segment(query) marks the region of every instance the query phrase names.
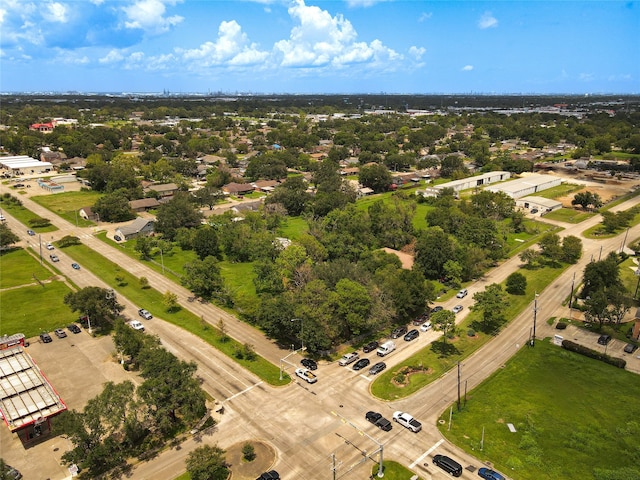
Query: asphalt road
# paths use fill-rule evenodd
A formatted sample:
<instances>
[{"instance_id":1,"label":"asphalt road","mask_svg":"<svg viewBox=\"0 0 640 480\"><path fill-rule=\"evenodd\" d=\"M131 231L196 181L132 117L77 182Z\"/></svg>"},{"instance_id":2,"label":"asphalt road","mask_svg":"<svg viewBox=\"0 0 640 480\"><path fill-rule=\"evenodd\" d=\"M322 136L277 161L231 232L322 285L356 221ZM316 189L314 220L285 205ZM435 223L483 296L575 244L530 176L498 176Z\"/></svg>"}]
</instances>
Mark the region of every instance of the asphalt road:
<instances>
[{"instance_id":1,"label":"asphalt road","mask_svg":"<svg viewBox=\"0 0 640 480\"><path fill-rule=\"evenodd\" d=\"M297 379L286 387L271 388L200 340L158 318L143 322L150 333L158 334L166 348L185 360L198 362L198 375L204 379L203 388L225 406L225 414L217 416L220 422L212 434L184 442L179 449L167 450L153 460L136 464L131 479L171 479L184 470L184 460L190 451L202 443L217 443L223 448L254 438L269 442L275 447L278 457L274 467L287 479L368 478L380 444L384 446L384 456L409 466L424 479L448 479L444 472L430 465L430 457L436 453L448 453L464 466L481 467L480 461L444 441L435 425L438 417L457 397L457 372L450 372L409 398L393 402L375 400L369 393L370 377L335 364L319 366L317 384L309 385ZM252 343L259 354L276 364L290 352L281 349L255 329L212 305L187 302L190 292L93 237L90 230L76 228L25 198L24 205L40 215L50 218L61 230L47 235L58 238L70 233L79 236L85 244L119 264L136 276L146 276L154 289L176 293L182 306L215 325L223 317L230 335L242 342ZM532 327L533 304L489 344L464 361L462 368L462 379L470 390L492 373L528 341ZM561 303L568 296L574 272L577 286L585 264L622 247L624 233L614 238L597 242L583 239L584 254L580 262L566 271L539 295L536 336L542 338L557 333L546 324L546 318L567 314ZM423 430L416 435L397 425L389 432L382 432L364 420L366 410L378 410L390 419L394 410L408 411L422 422ZM447 309L458 303L465 306L459 321L467 314L474 293L491 283L500 282L521 266L518 258L503 263L469 288L469 295L464 299L453 299L444 305ZM71 261L59 250L55 250L62 260L56 265L80 287L94 285L106 287L84 264L79 272L70 268ZM384 360L391 367L438 337L436 332L428 332L412 343L397 342L399 349ZM595 217L579 225L562 225L566 228L560 235L576 235L601 220ZM27 237L25 228L6 215L13 230L33 245L38 237ZM119 295L129 317L137 318L137 307ZM629 230L628 243L640 236L640 225ZM621 204L617 209L627 209L640 198ZM465 470L462 478L478 478L476 474ZM296 365L300 357L294 353L289 359ZM374 360L375 354L367 354Z\"/></svg>"}]
</instances>

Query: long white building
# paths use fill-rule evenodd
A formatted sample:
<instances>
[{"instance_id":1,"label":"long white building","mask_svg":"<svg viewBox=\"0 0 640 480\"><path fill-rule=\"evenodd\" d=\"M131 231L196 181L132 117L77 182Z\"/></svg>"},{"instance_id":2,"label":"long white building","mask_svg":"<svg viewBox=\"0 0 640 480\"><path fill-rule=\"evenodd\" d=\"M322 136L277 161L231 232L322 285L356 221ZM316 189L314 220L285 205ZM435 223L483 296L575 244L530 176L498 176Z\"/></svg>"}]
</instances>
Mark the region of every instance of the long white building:
<instances>
[{"instance_id":1,"label":"long white building","mask_svg":"<svg viewBox=\"0 0 640 480\"><path fill-rule=\"evenodd\" d=\"M487 187L486 190L497 193L502 192L512 198L517 199L529 195L533 195L539 192L562 184L562 179L557 177L539 174L532 174L498 185Z\"/></svg>"}]
</instances>

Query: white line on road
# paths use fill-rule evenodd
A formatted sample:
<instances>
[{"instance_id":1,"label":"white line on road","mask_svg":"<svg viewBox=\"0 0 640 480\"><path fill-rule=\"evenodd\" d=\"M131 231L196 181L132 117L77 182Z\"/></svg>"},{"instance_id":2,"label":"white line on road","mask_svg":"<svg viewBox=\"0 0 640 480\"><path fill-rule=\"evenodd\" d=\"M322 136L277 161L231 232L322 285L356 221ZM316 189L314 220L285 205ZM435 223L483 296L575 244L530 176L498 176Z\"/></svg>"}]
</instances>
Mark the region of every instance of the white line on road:
<instances>
[{"instance_id":1,"label":"white line on road","mask_svg":"<svg viewBox=\"0 0 640 480\"><path fill-rule=\"evenodd\" d=\"M366 374L361 374L360 377L370 382L372 381L372 378L365 375Z\"/></svg>"},{"instance_id":2,"label":"white line on road","mask_svg":"<svg viewBox=\"0 0 640 480\"><path fill-rule=\"evenodd\" d=\"M225 399L224 402L230 401L236 397L245 393L264 382L261 381L257 383L253 385L252 385L244 390L237 393L228 398Z\"/></svg>"},{"instance_id":3,"label":"white line on road","mask_svg":"<svg viewBox=\"0 0 640 480\"><path fill-rule=\"evenodd\" d=\"M444 439L441 439L428 450L424 453L409 466L409 469L412 469L419 463L427 456L444 442Z\"/></svg>"}]
</instances>

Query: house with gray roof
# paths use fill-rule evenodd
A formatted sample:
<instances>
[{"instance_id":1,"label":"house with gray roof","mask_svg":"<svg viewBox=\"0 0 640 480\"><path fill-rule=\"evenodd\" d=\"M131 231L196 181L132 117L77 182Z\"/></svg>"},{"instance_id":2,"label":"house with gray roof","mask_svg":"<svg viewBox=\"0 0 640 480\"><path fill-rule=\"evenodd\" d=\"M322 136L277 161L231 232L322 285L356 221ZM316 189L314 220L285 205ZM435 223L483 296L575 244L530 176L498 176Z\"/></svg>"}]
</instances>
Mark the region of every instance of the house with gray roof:
<instances>
[{"instance_id":1,"label":"house with gray roof","mask_svg":"<svg viewBox=\"0 0 640 480\"><path fill-rule=\"evenodd\" d=\"M120 236L124 241L144 235L150 235L154 233L155 221L146 218L138 217L132 223L117 228L114 234Z\"/></svg>"}]
</instances>

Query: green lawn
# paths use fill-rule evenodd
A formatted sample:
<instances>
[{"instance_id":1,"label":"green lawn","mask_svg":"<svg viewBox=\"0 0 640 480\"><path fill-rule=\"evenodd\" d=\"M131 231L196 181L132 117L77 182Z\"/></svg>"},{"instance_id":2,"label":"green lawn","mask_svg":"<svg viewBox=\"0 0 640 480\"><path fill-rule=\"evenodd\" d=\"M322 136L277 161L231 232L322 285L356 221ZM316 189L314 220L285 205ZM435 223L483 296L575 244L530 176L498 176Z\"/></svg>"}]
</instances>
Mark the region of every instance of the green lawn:
<instances>
[{"instance_id":1,"label":"green lawn","mask_svg":"<svg viewBox=\"0 0 640 480\"><path fill-rule=\"evenodd\" d=\"M383 462L384 480L408 480L413 478L414 472L413 472L402 465L394 461L385 461L383 458ZM372 478L377 478L378 468L378 463L372 467ZM422 480L422 477L417 477L417 480Z\"/></svg>"},{"instance_id":2,"label":"green lawn","mask_svg":"<svg viewBox=\"0 0 640 480\"><path fill-rule=\"evenodd\" d=\"M77 215L77 213L80 208L93 206L102 195L101 193L87 190L82 191L59 193L52 195L35 196L30 199L49 210L72 224L76 224L80 227L93 226L94 222L88 221Z\"/></svg>"},{"instance_id":3,"label":"green lawn","mask_svg":"<svg viewBox=\"0 0 640 480\"><path fill-rule=\"evenodd\" d=\"M581 185L569 183L563 183L563 184L541 191L536 193L536 195L544 198L553 199L565 196L578 191L585 187Z\"/></svg>"},{"instance_id":4,"label":"green lawn","mask_svg":"<svg viewBox=\"0 0 640 480\"><path fill-rule=\"evenodd\" d=\"M0 303L2 307L0 327L0 335L9 335L17 333L22 333L28 338L35 336L44 331L51 331L56 328L63 327L77 319L77 315L73 313L63 302L63 298L70 290L67 285L59 281L54 281L43 286L27 286L0 292Z\"/></svg>"},{"instance_id":5,"label":"green lawn","mask_svg":"<svg viewBox=\"0 0 640 480\"><path fill-rule=\"evenodd\" d=\"M20 222L25 225L25 228L30 228L37 233L44 233L58 230L57 226L51 225L44 227L30 227L29 221L33 219L39 219L40 217L23 206L19 206L13 203L4 202L0 201L0 207L17 219Z\"/></svg>"},{"instance_id":6,"label":"green lawn","mask_svg":"<svg viewBox=\"0 0 640 480\"><path fill-rule=\"evenodd\" d=\"M34 275L40 280L47 280L52 274L50 270L41 265L39 261L23 249L15 249L1 252L0 253L0 288L3 289L16 286L25 285L36 282ZM2 308L4 314L5 309L3 304Z\"/></svg>"},{"instance_id":7,"label":"green lawn","mask_svg":"<svg viewBox=\"0 0 640 480\"><path fill-rule=\"evenodd\" d=\"M299 217L286 217L283 223L279 227L277 231L279 236L293 240L298 240L300 237L308 232L308 225L306 220L302 217L298 216Z\"/></svg>"},{"instance_id":8,"label":"green lawn","mask_svg":"<svg viewBox=\"0 0 640 480\"><path fill-rule=\"evenodd\" d=\"M153 314L182 328L201 338L268 383L274 385L281 385L289 383L290 379L287 375L283 381L279 379L280 369L258 355L253 361L245 358L238 358L238 353L242 348L241 344L230 338L225 339L221 338L220 332L209 323L188 311L181 309L175 312L167 312L162 300L164 293L151 288L145 289L140 288L139 279L130 274L114 263L84 245L78 245L65 248L65 252L81 265L86 268L91 268L92 272L117 292L125 296L135 304L143 306ZM116 276L121 276L124 280L123 285L116 282ZM215 326L218 319L210 319Z\"/></svg>"},{"instance_id":9,"label":"green lawn","mask_svg":"<svg viewBox=\"0 0 640 480\"><path fill-rule=\"evenodd\" d=\"M565 350L544 341L537 343L535 348L523 347L505 366L468 394L459 413L454 404L451 427L449 431L449 408L441 414L440 430L448 440L483 460L489 460L501 471L518 480L639 479L640 473L637 460L640 456L640 447L637 441L640 429L637 419L640 414L640 376ZM517 432L511 434L506 423L513 424ZM620 470L627 468L626 474ZM484 428L484 441L481 447Z\"/></svg>"},{"instance_id":10,"label":"green lawn","mask_svg":"<svg viewBox=\"0 0 640 480\"><path fill-rule=\"evenodd\" d=\"M567 208L561 208L545 214L544 217L549 219L574 224L580 223L596 215L596 212L589 212L579 211Z\"/></svg>"},{"instance_id":11,"label":"green lawn","mask_svg":"<svg viewBox=\"0 0 640 480\"><path fill-rule=\"evenodd\" d=\"M442 338L425 347L392 369L388 369L378 376L371 386L371 394L384 400L394 400L406 397L418 391L425 386L436 380L443 374L454 367L458 361L464 360L490 340L492 336L476 331L473 337L468 336L468 332L474 321L480 320L480 313L471 311L461 324L457 325L458 337L447 342L451 348L450 354L442 355L439 348L442 343ZM508 305L505 310L505 316L508 322L516 317L519 313L530 306L536 292L542 292L545 286L554 281L562 272L564 268L550 268L546 267L535 270L520 269L519 271L527 278L527 290L525 295L511 295L505 292ZM403 386L391 381L405 367L412 369L416 372L409 375L409 383Z\"/></svg>"}]
</instances>

